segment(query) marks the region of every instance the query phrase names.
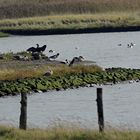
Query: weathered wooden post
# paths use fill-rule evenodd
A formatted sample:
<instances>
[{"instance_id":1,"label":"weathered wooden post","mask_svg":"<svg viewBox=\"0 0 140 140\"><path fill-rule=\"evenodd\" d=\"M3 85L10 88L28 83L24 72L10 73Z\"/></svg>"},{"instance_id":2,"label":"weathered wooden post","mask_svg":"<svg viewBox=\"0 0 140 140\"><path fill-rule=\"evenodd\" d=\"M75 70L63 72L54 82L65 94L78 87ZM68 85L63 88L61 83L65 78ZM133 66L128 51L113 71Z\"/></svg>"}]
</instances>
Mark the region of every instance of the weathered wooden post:
<instances>
[{"instance_id":1,"label":"weathered wooden post","mask_svg":"<svg viewBox=\"0 0 140 140\"><path fill-rule=\"evenodd\" d=\"M27 128L27 94L25 93L21 93L21 103L20 101L21 105L21 109L20 120L19 128L22 129L26 130Z\"/></svg>"},{"instance_id":2,"label":"weathered wooden post","mask_svg":"<svg viewBox=\"0 0 140 140\"><path fill-rule=\"evenodd\" d=\"M97 100L96 98L97 104L97 109L98 117L99 131L102 132L104 131L104 120L103 107L102 94L102 88L97 88Z\"/></svg>"}]
</instances>

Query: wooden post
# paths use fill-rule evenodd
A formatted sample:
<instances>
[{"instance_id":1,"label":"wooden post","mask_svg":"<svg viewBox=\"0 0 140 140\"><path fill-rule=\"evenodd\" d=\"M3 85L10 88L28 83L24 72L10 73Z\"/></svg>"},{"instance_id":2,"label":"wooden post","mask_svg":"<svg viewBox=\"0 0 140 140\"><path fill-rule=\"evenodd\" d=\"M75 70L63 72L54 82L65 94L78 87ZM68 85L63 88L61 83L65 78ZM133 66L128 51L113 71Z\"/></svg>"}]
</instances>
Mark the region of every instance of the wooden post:
<instances>
[{"instance_id":1,"label":"wooden post","mask_svg":"<svg viewBox=\"0 0 140 140\"><path fill-rule=\"evenodd\" d=\"M102 88L97 88L97 100L96 98L97 104L97 109L98 117L99 131L102 132L104 131L104 121L103 108L102 94Z\"/></svg>"},{"instance_id":2,"label":"wooden post","mask_svg":"<svg viewBox=\"0 0 140 140\"><path fill-rule=\"evenodd\" d=\"M19 128L22 129L26 130L27 126L27 94L25 93L21 93L21 103L20 101L21 105L21 109L20 120Z\"/></svg>"}]
</instances>

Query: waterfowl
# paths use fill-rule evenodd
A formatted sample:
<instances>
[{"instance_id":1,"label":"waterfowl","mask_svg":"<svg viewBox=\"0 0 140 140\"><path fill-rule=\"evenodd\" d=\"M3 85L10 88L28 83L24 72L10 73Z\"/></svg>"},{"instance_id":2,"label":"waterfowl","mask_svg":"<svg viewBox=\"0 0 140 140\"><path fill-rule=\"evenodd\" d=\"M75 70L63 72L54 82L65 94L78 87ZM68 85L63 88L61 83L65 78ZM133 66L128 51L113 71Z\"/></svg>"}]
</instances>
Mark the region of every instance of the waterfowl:
<instances>
[{"instance_id":1,"label":"waterfowl","mask_svg":"<svg viewBox=\"0 0 140 140\"><path fill-rule=\"evenodd\" d=\"M129 44L127 44L127 48L133 48L133 45Z\"/></svg>"},{"instance_id":2,"label":"waterfowl","mask_svg":"<svg viewBox=\"0 0 140 140\"><path fill-rule=\"evenodd\" d=\"M36 49L35 47L31 47L26 50L27 51L33 53L38 52L39 53L45 51L45 50L47 46L48 45L44 45L41 47L39 47L39 44L35 44L37 45Z\"/></svg>"},{"instance_id":3,"label":"waterfowl","mask_svg":"<svg viewBox=\"0 0 140 140\"><path fill-rule=\"evenodd\" d=\"M118 46L122 46L121 42L119 45L118 43Z\"/></svg>"},{"instance_id":4,"label":"waterfowl","mask_svg":"<svg viewBox=\"0 0 140 140\"><path fill-rule=\"evenodd\" d=\"M49 53L52 53L56 51L50 50L49 49Z\"/></svg>"},{"instance_id":5,"label":"waterfowl","mask_svg":"<svg viewBox=\"0 0 140 140\"><path fill-rule=\"evenodd\" d=\"M57 54L50 56L49 59L56 59L60 54L58 52Z\"/></svg>"},{"instance_id":6,"label":"waterfowl","mask_svg":"<svg viewBox=\"0 0 140 140\"><path fill-rule=\"evenodd\" d=\"M46 76L51 76L53 73L54 72L50 69L43 75Z\"/></svg>"},{"instance_id":7,"label":"waterfowl","mask_svg":"<svg viewBox=\"0 0 140 140\"><path fill-rule=\"evenodd\" d=\"M41 47L39 47L38 43L37 45L36 52L44 52L47 46L45 45L44 45Z\"/></svg>"},{"instance_id":8,"label":"waterfowl","mask_svg":"<svg viewBox=\"0 0 140 140\"><path fill-rule=\"evenodd\" d=\"M25 51L33 53L36 52L36 48L35 47L31 47L29 48Z\"/></svg>"},{"instance_id":9,"label":"waterfowl","mask_svg":"<svg viewBox=\"0 0 140 140\"><path fill-rule=\"evenodd\" d=\"M78 57L74 57L70 63L69 66L71 66L76 62L82 62L84 58L82 57L84 56L80 56Z\"/></svg>"},{"instance_id":10,"label":"waterfowl","mask_svg":"<svg viewBox=\"0 0 140 140\"><path fill-rule=\"evenodd\" d=\"M130 44L127 44L127 48L133 48L136 44L131 42Z\"/></svg>"}]
</instances>

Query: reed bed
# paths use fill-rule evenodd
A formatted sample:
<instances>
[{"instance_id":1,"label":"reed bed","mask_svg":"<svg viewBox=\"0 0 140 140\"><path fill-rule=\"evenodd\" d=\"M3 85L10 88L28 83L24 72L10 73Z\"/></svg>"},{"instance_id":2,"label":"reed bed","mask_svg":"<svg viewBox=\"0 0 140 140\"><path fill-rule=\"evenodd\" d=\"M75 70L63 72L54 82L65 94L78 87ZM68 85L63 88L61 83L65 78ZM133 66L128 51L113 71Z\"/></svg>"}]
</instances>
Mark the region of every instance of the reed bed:
<instances>
[{"instance_id":1,"label":"reed bed","mask_svg":"<svg viewBox=\"0 0 140 140\"><path fill-rule=\"evenodd\" d=\"M45 129L28 129L27 131L21 130L15 128L4 126L0 126L0 139L3 140L41 140L139 140L140 136L140 132L138 131L120 130L116 129L112 129L108 130L103 133L100 133L96 130L87 129L75 127L71 128L67 127L57 127Z\"/></svg>"},{"instance_id":2,"label":"reed bed","mask_svg":"<svg viewBox=\"0 0 140 140\"><path fill-rule=\"evenodd\" d=\"M93 13L102 13L114 11L133 11L140 10L139 8L140 6L140 0L96 0L75 0L77 1L69 0L25 0L1 0L0 3L0 19L11 18L21 18L26 17L43 16L63 14L74 14Z\"/></svg>"}]
</instances>

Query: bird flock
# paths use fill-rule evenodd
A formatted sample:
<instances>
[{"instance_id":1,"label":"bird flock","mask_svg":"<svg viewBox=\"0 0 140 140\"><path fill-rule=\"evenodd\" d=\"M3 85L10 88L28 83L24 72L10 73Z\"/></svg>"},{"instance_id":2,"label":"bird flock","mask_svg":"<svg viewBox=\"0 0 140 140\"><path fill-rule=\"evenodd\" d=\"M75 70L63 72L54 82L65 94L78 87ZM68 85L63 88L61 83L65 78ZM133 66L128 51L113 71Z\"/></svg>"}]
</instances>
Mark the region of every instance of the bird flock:
<instances>
[{"instance_id":1,"label":"bird flock","mask_svg":"<svg viewBox=\"0 0 140 140\"><path fill-rule=\"evenodd\" d=\"M32 54L32 57L33 55L35 59L37 56L37 59L39 59L38 55L42 54L46 49L47 45L44 45L40 47L40 45L38 44L36 44L36 47L31 47L26 50L28 52ZM67 58L65 61L61 62L68 65L68 66L72 66L74 63L81 62L85 59L84 58L83 56L78 56L80 57L72 57L74 58L70 61L69 62ZM57 53L48 57L49 60L53 60L57 59L60 54L61 53ZM47 52L51 53L55 53L55 51L51 49ZM75 47L75 50L79 49L77 48L79 47ZM49 74L52 72L48 71Z\"/></svg>"},{"instance_id":2,"label":"bird flock","mask_svg":"<svg viewBox=\"0 0 140 140\"><path fill-rule=\"evenodd\" d=\"M40 47L39 44L36 44L36 47L31 47L26 50L28 52L32 53L32 55L42 53L46 50L47 45L44 45ZM50 56L47 58L55 60L57 58L59 58L57 57L61 54L57 53L57 54ZM56 51L52 50L49 50L49 53L53 53Z\"/></svg>"},{"instance_id":3,"label":"bird flock","mask_svg":"<svg viewBox=\"0 0 140 140\"><path fill-rule=\"evenodd\" d=\"M136 44L132 42L130 43L129 43L125 46L128 48L133 48ZM118 46L122 46L124 45L120 43L119 45L118 43Z\"/></svg>"}]
</instances>

